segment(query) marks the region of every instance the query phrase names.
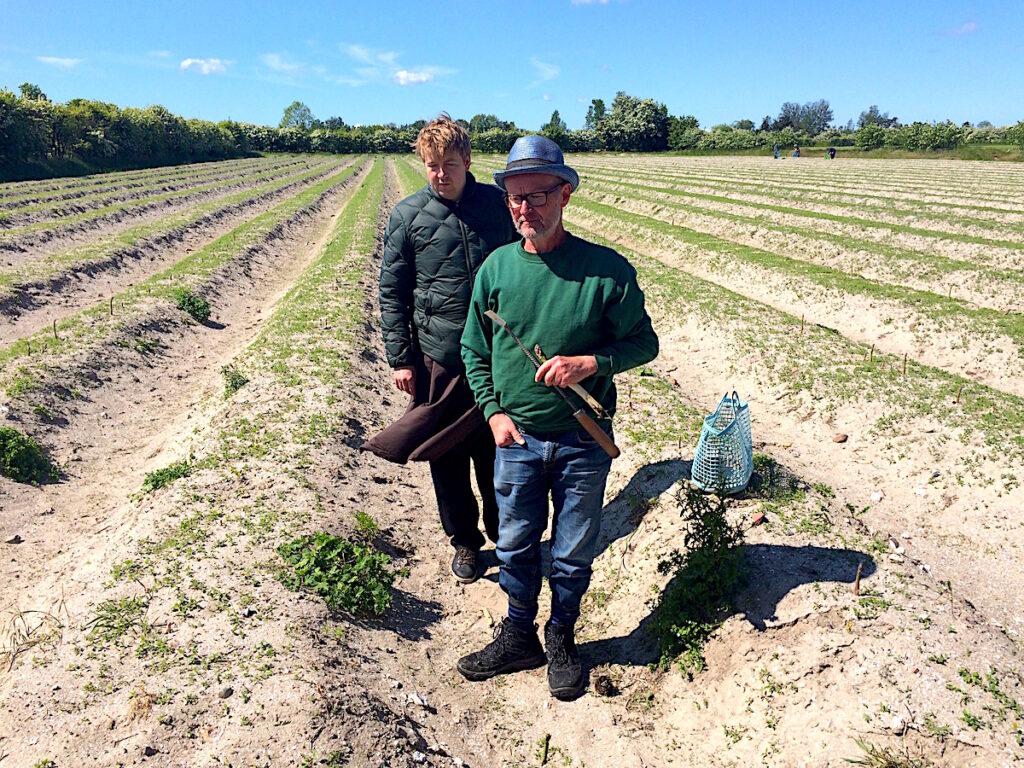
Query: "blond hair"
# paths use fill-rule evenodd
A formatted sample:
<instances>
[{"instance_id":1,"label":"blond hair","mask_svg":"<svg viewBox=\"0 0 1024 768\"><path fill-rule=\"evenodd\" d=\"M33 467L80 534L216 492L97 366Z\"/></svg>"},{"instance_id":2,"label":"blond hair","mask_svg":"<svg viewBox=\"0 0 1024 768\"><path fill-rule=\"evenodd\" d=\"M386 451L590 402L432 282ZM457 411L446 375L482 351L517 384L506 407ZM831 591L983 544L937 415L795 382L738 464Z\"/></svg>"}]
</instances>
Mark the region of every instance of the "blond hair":
<instances>
[{"instance_id":1,"label":"blond hair","mask_svg":"<svg viewBox=\"0 0 1024 768\"><path fill-rule=\"evenodd\" d=\"M414 147L416 154L425 162L432 160L440 160L448 151L454 151L461 155L464 159L470 157L470 140L467 131L443 111L440 115L422 128L417 137Z\"/></svg>"}]
</instances>

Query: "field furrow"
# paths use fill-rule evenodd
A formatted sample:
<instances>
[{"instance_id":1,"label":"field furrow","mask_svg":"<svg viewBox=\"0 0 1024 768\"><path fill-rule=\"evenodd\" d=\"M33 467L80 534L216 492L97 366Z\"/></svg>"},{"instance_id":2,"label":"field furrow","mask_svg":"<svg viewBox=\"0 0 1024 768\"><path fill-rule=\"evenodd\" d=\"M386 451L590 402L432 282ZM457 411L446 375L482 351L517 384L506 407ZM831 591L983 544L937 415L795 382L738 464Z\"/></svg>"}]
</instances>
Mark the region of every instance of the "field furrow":
<instances>
[{"instance_id":1,"label":"field furrow","mask_svg":"<svg viewBox=\"0 0 1024 768\"><path fill-rule=\"evenodd\" d=\"M236 161L237 165L220 166L202 173L183 176L168 176L156 179L148 179L121 187L105 187L93 193L76 195L71 198L57 198L0 210L0 229L11 229L22 225L40 223L77 215L101 208L111 208L117 205L137 201L141 202L153 199L155 195L162 195L190 189L199 191L200 185L227 184L251 176L267 177L303 164L302 160L295 159L272 161L265 159L259 163L248 161Z\"/></svg>"},{"instance_id":2,"label":"field furrow","mask_svg":"<svg viewBox=\"0 0 1024 768\"><path fill-rule=\"evenodd\" d=\"M82 213L63 217L56 222L44 221L0 231L0 251L21 251L41 243L62 242L70 236L85 232L93 232L103 225L118 226L122 223L155 218L201 201L211 199L270 180L302 174L304 169L289 168L283 173L242 177L225 184L215 183L118 204L106 206Z\"/></svg>"},{"instance_id":3,"label":"field furrow","mask_svg":"<svg viewBox=\"0 0 1024 768\"><path fill-rule=\"evenodd\" d=\"M141 224L114 235L65 252L45 257L24 265L20 269L0 270L0 309L8 318L5 343L31 334L96 301L98 296L110 296L174 263L185 254L199 250L240 223L262 214L284 199L307 186L315 184L348 163L331 162L295 177L289 177L201 205L155 222Z\"/></svg>"},{"instance_id":4,"label":"field furrow","mask_svg":"<svg viewBox=\"0 0 1024 768\"><path fill-rule=\"evenodd\" d=\"M1024 263L1024 247L1004 251L944 239L916 238L920 244L913 248L906 247L907 237L877 239L856 226L838 226L826 220L788 219L784 216L768 214L745 215L715 204L687 205L651 192L632 190L626 193L616 185L596 184L585 193L588 199L742 244L771 251L874 280L958 298L966 302L1001 311L1024 312L1024 270L1017 268L1015 263ZM1002 263L992 262L1001 255Z\"/></svg>"},{"instance_id":5,"label":"field furrow","mask_svg":"<svg viewBox=\"0 0 1024 768\"><path fill-rule=\"evenodd\" d=\"M1018 210L1001 223L999 209L1024 191L1024 169L995 163L859 162L595 155L576 159L584 180L563 212L570 233L616 248L634 265L661 343L658 359L616 377L615 438L623 453L612 465L590 583L576 630L588 690L576 702L551 701L544 668L469 683L455 669L457 658L488 643L507 607L492 546L481 551L482 579L461 585L450 576L451 548L437 518L428 466L391 464L358 448L408 407L386 363L376 299L385 225L394 203L426 183L416 158L306 160L257 187L160 215L50 253L38 242L0 274L21 274L26 324L55 311L58 322L0 345L0 424L35 438L60 467L59 480L35 486L0 478L0 763L77 765L85 754L95 763L449 766L810 765L837 768L858 758L857 741L893 745L925 765L1008 765L1023 757L1024 505L1024 336L1012 248L971 241L981 231L1010 241ZM751 486L723 504L725 521L742 532L742 581L729 596L714 600L708 636L692 639L689 610L674 617L682 656L663 650L670 594L704 594L690 570L698 506L687 484L703 415L733 389L749 403L756 459ZM306 537L358 547L356 559L335 559L301 586L284 555ZM202 186L245 166L220 165L125 176L117 184ZM327 608L322 586L348 586L387 600L380 614ZM196 323L179 304L184 289L210 302L210 319ZM505 158L474 156L472 172L483 183ZM357 570L383 554L393 581ZM85 186L96 201L114 199L113 191ZM547 619L548 587L542 587L540 623Z\"/></svg>"}]
</instances>

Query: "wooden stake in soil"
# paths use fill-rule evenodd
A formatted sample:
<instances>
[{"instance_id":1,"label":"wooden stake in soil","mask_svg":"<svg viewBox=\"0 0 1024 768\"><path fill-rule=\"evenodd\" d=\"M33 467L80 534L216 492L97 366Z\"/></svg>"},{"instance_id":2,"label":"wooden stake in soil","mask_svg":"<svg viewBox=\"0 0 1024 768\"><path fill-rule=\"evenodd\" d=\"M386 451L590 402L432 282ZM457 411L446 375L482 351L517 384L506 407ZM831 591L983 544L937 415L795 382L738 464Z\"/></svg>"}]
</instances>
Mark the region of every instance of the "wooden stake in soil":
<instances>
[{"instance_id":1,"label":"wooden stake in soil","mask_svg":"<svg viewBox=\"0 0 1024 768\"><path fill-rule=\"evenodd\" d=\"M873 364L873 360L874 344L872 344L869 353L869 364Z\"/></svg>"},{"instance_id":2,"label":"wooden stake in soil","mask_svg":"<svg viewBox=\"0 0 1024 768\"><path fill-rule=\"evenodd\" d=\"M114 297L112 295L110 298L109 308L109 312L110 316L114 316L113 315Z\"/></svg>"},{"instance_id":3,"label":"wooden stake in soil","mask_svg":"<svg viewBox=\"0 0 1024 768\"><path fill-rule=\"evenodd\" d=\"M57 323L56 319L54 319L53 324L53 331L55 339L59 341L59 338L57 328Z\"/></svg>"},{"instance_id":4,"label":"wooden stake in soil","mask_svg":"<svg viewBox=\"0 0 1024 768\"><path fill-rule=\"evenodd\" d=\"M805 317L802 313L801 320L801 328L800 332L802 336L804 332L805 321Z\"/></svg>"},{"instance_id":5,"label":"wooden stake in soil","mask_svg":"<svg viewBox=\"0 0 1024 768\"><path fill-rule=\"evenodd\" d=\"M963 388L963 384L961 384L958 389L955 402L958 404L960 403L961 393Z\"/></svg>"},{"instance_id":6,"label":"wooden stake in soil","mask_svg":"<svg viewBox=\"0 0 1024 768\"><path fill-rule=\"evenodd\" d=\"M863 562L859 562L858 565L857 572L853 589L854 596L859 596L859 591L860 581L862 573Z\"/></svg>"},{"instance_id":7,"label":"wooden stake in soil","mask_svg":"<svg viewBox=\"0 0 1024 768\"><path fill-rule=\"evenodd\" d=\"M905 353L903 363L903 367L902 374L904 378L906 377L907 361L907 353Z\"/></svg>"},{"instance_id":8,"label":"wooden stake in soil","mask_svg":"<svg viewBox=\"0 0 1024 768\"><path fill-rule=\"evenodd\" d=\"M550 739L550 734L545 734L543 742L542 750L542 754L540 762L541 765L546 765L547 763L549 749Z\"/></svg>"}]
</instances>

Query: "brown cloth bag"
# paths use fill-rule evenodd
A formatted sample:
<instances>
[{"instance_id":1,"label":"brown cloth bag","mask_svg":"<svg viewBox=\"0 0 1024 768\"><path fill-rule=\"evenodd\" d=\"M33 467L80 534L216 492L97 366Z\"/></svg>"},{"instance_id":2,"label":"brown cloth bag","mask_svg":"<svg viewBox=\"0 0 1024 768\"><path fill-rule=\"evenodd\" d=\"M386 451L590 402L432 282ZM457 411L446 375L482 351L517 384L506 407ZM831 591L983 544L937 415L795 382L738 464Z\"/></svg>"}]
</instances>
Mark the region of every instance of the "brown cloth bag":
<instances>
[{"instance_id":1,"label":"brown cloth bag","mask_svg":"<svg viewBox=\"0 0 1024 768\"><path fill-rule=\"evenodd\" d=\"M404 415L359 447L393 463L404 464L408 461L430 461L441 457L449 450L481 429L488 429L482 413L477 407L463 373L454 374L439 363L423 355L416 367L416 391Z\"/></svg>"}]
</instances>

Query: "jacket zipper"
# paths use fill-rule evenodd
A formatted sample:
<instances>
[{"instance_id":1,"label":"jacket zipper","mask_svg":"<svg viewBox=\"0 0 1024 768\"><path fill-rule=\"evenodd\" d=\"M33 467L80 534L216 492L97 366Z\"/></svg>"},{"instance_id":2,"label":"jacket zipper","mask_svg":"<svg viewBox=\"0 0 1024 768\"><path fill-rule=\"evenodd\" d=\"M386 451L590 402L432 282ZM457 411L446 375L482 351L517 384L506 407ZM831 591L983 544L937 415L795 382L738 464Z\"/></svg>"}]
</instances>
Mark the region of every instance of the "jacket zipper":
<instances>
[{"instance_id":1,"label":"jacket zipper","mask_svg":"<svg viewBox=\"0 0 1024 768\"><path fill-rule=\"evenodd\" d=\"M464 222L460 218L459 220L460 230L463 242L464 254L465 259L471 286L471 293L475 280L475 273L472 267L470 255L468 236Z\"/></svg>"}]
</instances>

